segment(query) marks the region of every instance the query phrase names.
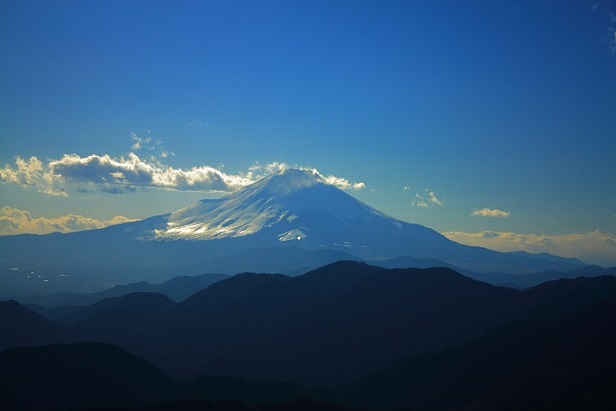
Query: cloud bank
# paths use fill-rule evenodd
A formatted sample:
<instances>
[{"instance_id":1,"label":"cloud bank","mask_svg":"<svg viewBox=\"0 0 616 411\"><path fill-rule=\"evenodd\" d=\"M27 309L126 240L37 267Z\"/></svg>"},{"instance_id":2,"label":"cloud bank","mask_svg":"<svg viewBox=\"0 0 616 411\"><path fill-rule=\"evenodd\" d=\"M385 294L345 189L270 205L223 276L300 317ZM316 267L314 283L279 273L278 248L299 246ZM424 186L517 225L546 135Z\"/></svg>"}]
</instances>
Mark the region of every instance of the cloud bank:
<instances>
[{"instance_id":1,"label":"cloud bank","mask_svg":"<svg viewBox=\"0 0 616 411\"><path fill-rule=\"evenodd\" d=\"M176 168L163 164L155 157L143 158L132 152L117 159L106 154L101 156L95 154L85 157L74 154L65 154L61 159L50 160L45 164L35 156L27 160L20 157L15 160L15 168L7 164L0 171L0 182L35 188L39 192L54 195L67 196L69 186L81 191L94 191L115 194L123 194L135 192L137 188L156 188L182 191L227 192L235 191L273 173L289 168L288 164L275 162L262 167L257 163L244 173L230 174L224 172L219 168L208 166L193 167L188 169ZM318 174L328 182L339 188L357 190L365 188L365 184L361 182L352 182L344 178L331 175ZM150 140L133 137L134 145L140 147L146 144L150 144Z\"/></svg>"},{"instance_id":2,"label":"cloud bank","mask_svg":"<svg viewBox=\"0 0 616 411\"><path fill-rule=\"evenodd\" d=\"M486 231L471 233L457 231L443 232L446 237L454 241L464 244L483 247L503 252L514 251L524 251L532 253L540 253L545 252L560 256L578 258L587 263L600 265L608 267L616 266L616 235L596 230L590 232L582 233L554 235L532 234L523 234L507 232Z\"/></svg>"},{"instance_id":3,"label":"cloud bank","mask_svg":"<svg viewBox=\"0 0 616 411\"><path fill-rule=\"evenodd\" d=\"M70 214L54 218L34 217L27 211L17 209L9 207L3 207L0 211L0 235L7 235L28 233L33 234L46 234L54 232L66 233L94 229L103 228L108 226L133 221L137 221L121 216L116 216L109 220L99 220L79 215Z\"/></svg>"},{"instance_id":4,"label":"cloud bank","mask_svg":"<svg viewBox=\"0 0 616 411\"><path fill-rule=\"evenodd\" d=\"M493 217L500 218L505 218L510 216L510 212L494 209L484 208L480 210L476 209L471 212L471 216Z\"/></svg>"}]
</instances>

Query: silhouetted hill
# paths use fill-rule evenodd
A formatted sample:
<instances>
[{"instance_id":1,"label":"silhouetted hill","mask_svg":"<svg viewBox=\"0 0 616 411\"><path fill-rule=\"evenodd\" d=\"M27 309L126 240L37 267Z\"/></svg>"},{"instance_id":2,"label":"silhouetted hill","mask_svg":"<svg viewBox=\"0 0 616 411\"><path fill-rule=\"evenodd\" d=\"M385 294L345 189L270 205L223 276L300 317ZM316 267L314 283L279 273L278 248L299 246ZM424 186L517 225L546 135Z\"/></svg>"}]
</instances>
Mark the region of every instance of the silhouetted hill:
<instances>
[{"instance_id":1,"label":"silhouetted hill","mask_svg":"<svg viewBox=\"0 0 616 411\"><path fill-rule=\"evenodd\" d=\"M68 334L66 329L58 324L54 324L32 311L22 306L14 300L0 302L0 350L10 347L40 345L63 342L67 339Z\"/></svg>"},{"instance_id":2,"label":"silhouetted hill","mask_svg":"<svg viewBox=\"0 0 616 411\"><path fill-rule=\"evenodd\" d=\"M228 375L266 380L293 380L312 383L330 383L349 381L412 353L423 352L465 340L513 318L516 308L516 291L477 282L448 269L427 269L388 270L353 262L339 262L294 278L279 275L241 274L210 286L151 321L147 327L122 330L124 337L141 344L131 348L151 359L174 375L184 378L201 374ZM93 327L89 338L102 339L119 332L103 327ZM115 327L116 321L108 320L109 327Z\"/></svg>"},{"instance_id":3,"label":"silhouetted hill","mask_svg":"<svg viewBox=\"0 0 616 411\"><path fill-rule=\"evenodd\" d=\"M586 266L570 270L558 271L552 270L530 273L517 274L505 273L489 273L463 272L467 275L475 279L497 285L512 286L510 287L521 288L533 287L545 282L561 279L572 279L580 277L596 277L608 275L616 276L616 268L604 268L597 266Z\"/></svg>"},{"instance_id":4,"label":"silhouetted hill","mask_svg":"<svg viewBox=\"0 0 616 411\"><path fill-rule=\"evenodd\" d=\"M93 305L85 307L71 315L65 322L73 324L78 339L85 341L98 341L114 343L130 349L134 345L143 345L141 332L146 329L162 315L169 311L176 303L165 295L154 293L133 293L121 297L103 300Z\"/></svg>"},{"instance_id":5,"label":"silhouetted hill","mask_svg":"<svg viewBox=\"0 0 616 411\"><path fill-rule=\"evenodd\" d=\"M23 305L39 305L40 314L50 318L49 316L57 316L53 311L56 307L70 306L81 306L90 305L107 298L119 297L136 292L154 292L163 294L176 301L182 301L197 292L216 282L229 277L228 275L222 274L204 274L193 276L178 276L159 284L150 284L144 281L122 285L117 285L104 291L85 293L65 292L51 295L29 296L16 297L15 299Z\"/></svg>"},{"instance_id":6,"label":"silhouetted hill","mask_svg":"<svg viewBox=\"0 0 616 411\"><path fill-rule=\"evenodd\" d=\"M94 406L113 406L163 403L176 400L179 391L176 383L160 371L147 362L111 345L96 343L82 343L76 344L13 348L0 352L0 410L54 410L77 409Z\"/></svg>"},{"instance_id":7,"label":"silhouetted hill","mask_svg":"<svg viewBox=\"0 0 616 411\"><path fill-rule=\"evenodd\" d=\"M274 274L243 273L216 283L180 303L156 293L136 293L109 299L82 308L64 318L80 339L110 342L152 362L172 376L186 380L200 376L181 387L184 394L170 399L171 403L185 397L208 401L230 399L248 402L293 401L304 396L315 396L320 393L283 380L319 386L351 382L372 373L377 373L321 399L330 402L372 408L409 407L428 411L467 406L502 409L507 404L520 404L519 408L541 409L537 404L555 405L562 387L567 387L573 404L585 404L594 393L600 399L611 385L616 355L615 351L616 279L612 276L551 281L530 289L518 290L481 283L447 268L415 269L387 269L349 261L331 264L297 277ZM44 325L51 323L11 301L6 304L9 319L25 315Z\"/></svg>"},{"instance_id":8,"label":"silhouetted hill","mask_svg":"<svg viewBox=\"0 0 616 411\"><path fill-rule=\"evenodd\" d=\"M177 302L183 301L197 292L219 281L229 278L229 276L225 274L201 274L203 275L191 276L178 276L162 283L153 285L151 290L148 291L163 294Z\"/></svg>"},{"instance_id":9,"label":"silhouetted hill","mask_svg":"<svg viewBox=\"0 0 616 411\"><path fill-rule=\"evenodd\" d=\"M447 410L462 407L469 410L477 410L614 409L616 399L613 395L613 388L616 381L616 326L612 325L616 314L616 300L608 300L556 318L515 321L497 328L470 342L428 354L411 357L366 378L333 395L330 400L337 395L341 403L371 409Z\"/></svg>"},{"instance_id":10,"label":"silhouetted hill","mask_svg":"<svg viewBox=\"0 0 616 411\"><path fill-rule=\"evenodd\" d=\"M254 405L242 403L234 400L221 400L217 401L199 400L186 400L173 403L152 406L134 407L121 407L118 411L216 411L360 411L355 409L333 405L326 403L308 399L300 399L298 400L276 404L262 404ZM100 409L94 408L90 411L109 411L109 408Z\"/></svg>"},{"instance_id":11,"label":"silhouetted hill","mask_svg":"<svg viewBox=\"0 0 616 411\"><path fill-rule=\"evenodd\" d=\"M309 250L294 246L285 247L255 248L208 260L204 265L209 272L219 272L232 275L243 272L259 272L278 273L293 276L300 275L325 265L344 260L362 261L362 259L351 254L338 250L327 249Z\"/></svg>"},{"instance_id":12,"label":"silhouetted hill","mask_svg":"<svg viewBox=\"0 0 616 411\"><path fill-rule=\"evenodd\" d=\"M596 303L609 300L616 297L616 277L611 276L590 277L582 277L571 279L562 279L546 282L530 289L525 290L522 294L524 302L525 316L537 318L551 318L574 312Z\"/></svg>"},{"instance_id":13,"label":"silhouetted hill","mask_svg":"<svg viewBox=\"0 0 616 411\"><path fill-rule=\"evenodd\" d=\"M592 306L558 321L550 321L561 329L561 333L539 352L533 364L508 380L467 408L471 410L513 409L526 410L557 409L562 410L616 410L616 397L614 393L616 381L616 326L613 322L616 317L616 299Z\"/></svg>"}]
</instances>

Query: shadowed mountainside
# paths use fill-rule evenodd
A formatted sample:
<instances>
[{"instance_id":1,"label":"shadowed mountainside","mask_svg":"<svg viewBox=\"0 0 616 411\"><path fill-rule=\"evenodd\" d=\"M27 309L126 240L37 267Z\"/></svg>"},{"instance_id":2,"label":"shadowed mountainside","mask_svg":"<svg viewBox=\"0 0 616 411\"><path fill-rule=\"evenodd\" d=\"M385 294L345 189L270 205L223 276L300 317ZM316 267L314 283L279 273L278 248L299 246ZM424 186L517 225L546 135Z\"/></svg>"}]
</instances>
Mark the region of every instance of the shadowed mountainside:
<instances>
[{"instance_id":1,"label":"shadowed mountainside","mask_svg":"<svg viewBox=\"0 0 616 411\"><path fill-rule=\"evenodd\" d=\"M351 381L407 356L431 351L475 338L490 329L533 312L541 312L559 315L616 295L616 279L608 277L548 283L540 287L523 291L493 286L470 279L446 268L389 270L354 262L340 262L318 269L299 277L244 273L216 283L178 304L157 295L136 294L101 302L82 309L64 318L82 338L118 344L151 361L178 378L185 379L205 374L226 375L273 381L292 380L313 384L330 384ZM128 316L125 305L136 309Z\"/></svg>"},{"instance_id":2,"label":"shadowed mountainside","mask_svg":"<svg viewBox=\"0 0 616 411\"><path fill-rule=\"evenodd\" d=\"M216 283L179 304L157 293L136 293L105 300L66 314L64 326L49 322L13 301L0 304L0 327L10 332L0 334L2 346L17 344L45 344L56 338L106 341L122 347L186 381L193 377L204 376L180 385L180 395L168 397L170 402L191 398L206 401L239 400L247 403L293 401L307 396L341 405L372 409L412 408L418 410L437 410L464 407L471 409L543 409L547 406L561 406L565 397L579 409L586 403L603 410L614 380L616 328L613 324L616 306L616 278L610 276L552 281L527 290L504 289L476 281L448 269L386 269L355 262L339 262L297 277L245 273ZM27 374L49 367L46 375L52 381L53 372L69 371L71 379L85 370L70 371L72 367L88 366L88 362L64 361L71 349L58 356L44 347L33 347L24 353L10 349L1 354L17 359L7 370L22 366L21 371L12 371L16 390L25 396L32 379ZM311 385L353 384L335 389L312 389L293 383L279 383L271 381L296 381ZM15 324L28 324L27 340L14 340ZM111 370L96 370L101 379L114 378ZM140 404L127 396L122 404ZM52 357L38 357L38 349ZM30 361L41 361L34 366L28 365Z\"/></svg>"},{"instance_id":3,"label":"shadowed mountainside","mask_svg":"<svg viewBox=\"0 0 616 411\"><path fill-rule=\"evenodd\" d=\"M616 405L616 398L612 395L616 376L616 327L612 324L616 316L616 298L556 316L533 315L496 328L482 336L467 343L423 355L410 357L324 398L337 402L368 409L391 409L442 410L462 408L466 410L543 410L548 409L581 410L585 409L610 410Z\"/></svg>"},{"instance_id":4,"label":"shadowed mountainside","mask_svg":"<svg viewBox=\"0 0 616 411\"><path fill-rule=\"evenodd\" d=\"M0 350L11 347L23 346L42 345L69 341L69 333L66 327L51 322L19 304L15 301L12 300L8 301L0 301L0 328L1 332L0 341Z\"/></svg>"},{"instance_id":5,"label":"shadowed mountainside","mask_svg":"<svg viewBox=\"0 0 616 411\"><path fill-rule=\"evenodd\" d=\"M27 410L78 409L93 406L118 406L162 403L175 400L178 394L178 387L173 380L144 360L137 358L114 346L98 343L80 343L82 344L52 345L43 347L13 348L0 352L0 408L7 410Z\"/></svg>"}]
</instances>

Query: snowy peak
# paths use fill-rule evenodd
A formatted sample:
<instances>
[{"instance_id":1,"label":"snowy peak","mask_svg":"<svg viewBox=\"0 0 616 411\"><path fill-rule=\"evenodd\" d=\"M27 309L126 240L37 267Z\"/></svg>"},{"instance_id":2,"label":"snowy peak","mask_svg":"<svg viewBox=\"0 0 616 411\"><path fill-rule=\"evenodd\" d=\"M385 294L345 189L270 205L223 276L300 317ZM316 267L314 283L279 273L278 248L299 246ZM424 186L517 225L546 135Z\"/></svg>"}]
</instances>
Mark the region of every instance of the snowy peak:
<instances>
[{"instance_id":1,"label":"snowy peak","mask_svg":"<svg viewBox=\"0 0 616 411\"><path fill-rule=\"evenodd\" d=\"M166 227L155 230L155 237L161 239L184 239L207 240L251 235L271 227L280 227L275 236L282 242L291 239L301 239L307 237L311 227L301 226L301 216L312 215L328 215L339 221L360 220L369 222L375 219L385 219L391 224L398 224L397 220L393 219L362 203L326 181L317 171L289 169L272 175L218 200L203 200L198 203L172 213L168 218Z\"/></svg>"}]
</instances>

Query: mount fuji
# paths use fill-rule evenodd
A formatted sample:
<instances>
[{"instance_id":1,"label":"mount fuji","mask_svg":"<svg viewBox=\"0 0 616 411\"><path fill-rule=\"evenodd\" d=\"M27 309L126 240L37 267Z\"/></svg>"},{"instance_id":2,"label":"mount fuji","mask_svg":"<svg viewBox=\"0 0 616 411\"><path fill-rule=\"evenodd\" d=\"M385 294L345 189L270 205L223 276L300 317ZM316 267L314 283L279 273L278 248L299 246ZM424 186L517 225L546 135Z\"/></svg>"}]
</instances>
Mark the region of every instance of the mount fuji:
<instances>
[{"instance_id":1,"label":"mount fuji","mask_svg":"<svg viewBox=\"0 0 616 411\"><path fill-rule=\"evenodd\" d=\"M549 270L571 270L585 265L576 260L498 252L459 244L424 226L400 221L361 202L328 182L317 171L287 169L219 199L208 199L171 213L100 229L66 234L0 236L0 286L23 291L37 281L43 287L76 284L80 287L137 280L166 280L177 275L193 275L211 272L234 274L241 271L264 271L297 274L340 259L364 260L374 264L395 259L402 264L420 266L450 265L469 272L486 273L496 272L527 273Z\"/></svg>"}]
</instances>

